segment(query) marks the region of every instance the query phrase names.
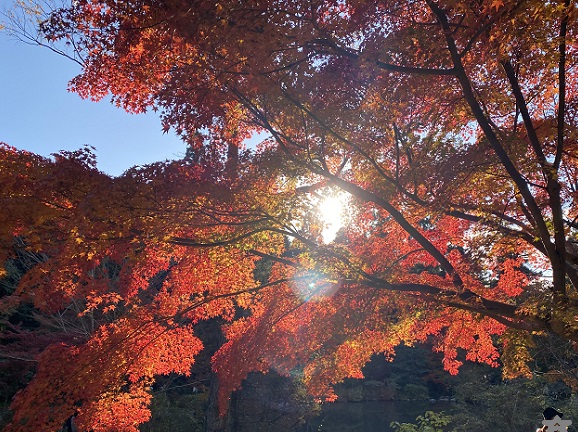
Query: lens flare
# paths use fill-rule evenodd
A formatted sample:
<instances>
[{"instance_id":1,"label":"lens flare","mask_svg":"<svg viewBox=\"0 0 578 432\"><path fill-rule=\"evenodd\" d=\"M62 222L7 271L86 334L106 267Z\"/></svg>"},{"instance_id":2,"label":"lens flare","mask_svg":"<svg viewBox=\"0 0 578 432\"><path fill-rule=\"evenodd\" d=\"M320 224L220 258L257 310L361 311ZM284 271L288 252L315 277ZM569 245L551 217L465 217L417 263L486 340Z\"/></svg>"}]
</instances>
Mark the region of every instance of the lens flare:
<instances>
[{"instance_id":1,"label":"lens flare","mask_svg":"<svg viewBox=\"0 0 578 432\"><path fill-rule=\"evenodd\" d=\"M293 278L291 285L292 290L303 300L308 302L311 301L319 301L332 295L336 292L338 288L337 284L327 280L319 274L311 272L304 275L300 275Z\"/></svg>"}]
</instances>

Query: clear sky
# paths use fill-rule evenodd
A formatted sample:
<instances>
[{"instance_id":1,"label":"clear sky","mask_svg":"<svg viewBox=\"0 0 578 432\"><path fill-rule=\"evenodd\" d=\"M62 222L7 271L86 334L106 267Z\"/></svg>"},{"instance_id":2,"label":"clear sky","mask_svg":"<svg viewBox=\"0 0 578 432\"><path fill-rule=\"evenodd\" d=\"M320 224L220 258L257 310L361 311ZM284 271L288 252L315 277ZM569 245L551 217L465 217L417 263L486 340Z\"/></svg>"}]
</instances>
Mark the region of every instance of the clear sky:
<instances>
[{"instance_id":1,"label":"clear sky","mask_svg":"<svg viewBox=\"0 0 578 432\"><path fill-rule=\"evenodd\" d=\"M175 159L184 155L186 145L172 133L163 135L160 120L156 114L132 115L110 104L109 98L97 103L82 99L77 95L67 91L67 82L81 70L77 64L44 48L23 44L0 29L0 140L12 146L47 156L60 150L75 150L86 144L95 146L99 169L111 175L119 175L129 167L167 159Z\"/></svg>"}]
</instances>

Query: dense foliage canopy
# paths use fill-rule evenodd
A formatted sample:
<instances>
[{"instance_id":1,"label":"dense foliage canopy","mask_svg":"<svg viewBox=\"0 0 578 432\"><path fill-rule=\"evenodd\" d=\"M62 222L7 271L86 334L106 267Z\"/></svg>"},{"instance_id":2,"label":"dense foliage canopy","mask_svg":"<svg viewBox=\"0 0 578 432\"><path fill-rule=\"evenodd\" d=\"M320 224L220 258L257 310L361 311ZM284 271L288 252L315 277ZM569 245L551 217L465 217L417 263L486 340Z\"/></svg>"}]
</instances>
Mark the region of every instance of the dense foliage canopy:
<instances>
[{"instance_id":1,"label":"dense foliage canopy","mask_svg":"<svg viewBox=\"0 0 578 432\"><path fill-rule=\"evenodd\" d=\"M6 313L26 301L45 314L75 313L75 339L63 334L40 354L35 379L14 399L15 418L10 430L54 430L75 412L82 429L131 431L148 418L149 388L158 374L187 373L203 345L193 332L198 321L219 317L227 340L212 359L219 378L221 410L249 372L270 370L301 376L313 396L332 399L331 383L356 376L374 353L393 355L396 345L426 341L444 355L444 368L455 374L464 359L497 365L501 354L507 376L531 373L526 364L533 334L550 333L578 342L578 97L576 5L571 0L400 0L221 0L78 0L39 18L40 36L53 43L66 41L84 70L70 82L72 91L96 100L111 94L113 102L130 111L161 110L166 128L175 128L192 147L186 159L132 169L115 179L96 171L90 150L61 154L52 161L5 146L1 148L0 187L2 260L11 260L20 249L38 254L38 263L23 276L13 294L2 299ZM333 241L324 241L318 207L320 197L346 192L348 220ZM268 137L252 152L238 150L253 133Z\"/></svg>"}]
</instances>

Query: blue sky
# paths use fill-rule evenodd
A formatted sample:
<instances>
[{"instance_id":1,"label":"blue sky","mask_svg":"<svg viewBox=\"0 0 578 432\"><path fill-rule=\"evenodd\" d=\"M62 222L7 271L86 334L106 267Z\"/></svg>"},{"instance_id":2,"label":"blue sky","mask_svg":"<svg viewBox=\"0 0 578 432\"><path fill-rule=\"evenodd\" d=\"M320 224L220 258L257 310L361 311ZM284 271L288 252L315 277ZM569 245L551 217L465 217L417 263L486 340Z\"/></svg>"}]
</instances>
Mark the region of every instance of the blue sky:
<instances>
[{"instance_id":1,"label":"blue sky","mask_svg":"<svg viewBox=\"0 0 578 432\"><path fill-rule=\"evenodd\" d=\"M166 159L173 159L183 156L186 146L173 133L162 135L160 120L156 114L132 115L110 104L108 98L98 103L81 99L77 94L67 92L67 82L81 70L77 64L46 49L18 42L4 31L0 31L0 56L2 60L0 70L0 141L20 149L24 149L47 156L60 150L75 150L86 144L95 146L99 169L111 175L119 175L129 167Z\"/></svg>"}]
</instances>

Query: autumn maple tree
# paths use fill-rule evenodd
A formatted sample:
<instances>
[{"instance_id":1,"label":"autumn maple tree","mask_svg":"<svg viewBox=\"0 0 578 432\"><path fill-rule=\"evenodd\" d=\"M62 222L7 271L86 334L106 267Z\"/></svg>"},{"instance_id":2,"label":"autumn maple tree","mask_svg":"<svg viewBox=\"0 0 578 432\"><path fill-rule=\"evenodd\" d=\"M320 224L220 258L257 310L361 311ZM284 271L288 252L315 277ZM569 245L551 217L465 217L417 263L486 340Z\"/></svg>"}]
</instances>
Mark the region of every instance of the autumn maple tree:
<instances>
[{"instance_id":1,"label":"autumn maple tree","mask_svg":"<svg viewBox=\"0 0 578 432\"><path fill-rule=\"evenodd\" d=\"M17 246L43 254L44 260L25 274L13 295L2 299L5 312L28 300L47 314L60 310L73 301L82 302L81 317L90 314L95 324L82 341L52 344L40 356L36 376L11 404L16 414L10 430L53 430L75 413L82 428L94 430L133 430L148 417L149 390L157 374L187 373L202 345L193 332L198 321L221 316L227 341L212 359L220 384L220 409L250 371L274 370L283 374L298 374L315 397L332 399L331 383L361 375L361 368L375 352L393 356L396 345L427 341L443 355L445 369L455 374L464 359L498 365L501 356L506 376L528 375L529 347L534 334L553 334L578 343L578 199L577 7L573 1L502 0L326 1L79 0L38 17L38 40L45 44L66 42L84 69L69 85L80 96L97 100L112 94L112 102L133 113L160 109L166 130L173 127L192 147L187 159L132 169L115 179L96 171L90 151L62 154L52 161L4 146L1 165L3 259L9 259ZM349 217L335 239L324 242L318 208L319 197L345 192ZM239 151L254 132L267 138L252 152Z\"/></svg>"}]
</instances>

